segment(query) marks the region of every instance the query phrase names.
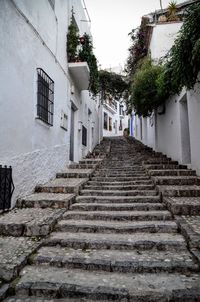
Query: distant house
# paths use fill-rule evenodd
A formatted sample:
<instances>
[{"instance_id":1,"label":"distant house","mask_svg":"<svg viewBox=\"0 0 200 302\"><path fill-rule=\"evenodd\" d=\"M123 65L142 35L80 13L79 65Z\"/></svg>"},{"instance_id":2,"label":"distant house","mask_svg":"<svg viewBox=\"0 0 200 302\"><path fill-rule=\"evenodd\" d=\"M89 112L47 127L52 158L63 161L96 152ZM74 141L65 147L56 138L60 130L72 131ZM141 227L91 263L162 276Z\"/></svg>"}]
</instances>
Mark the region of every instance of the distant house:
<instances>
[{"instance_id":1,"label":"distant house","mask_svg":"<svg viewBox=\"0 0 200 302\"><path fill-rule=\"evenodd\" d=\"M140 117L132 113L131 118L131 123L132 135L147 145L158 151L160 151L172 158L197 170L197 172L200 176L200 141L199 137L200 129L200 85L196 84L195 89L188 91L183 89L180 95L175 95L166 102L165 111L163 107L153 112L151 116L146 118ZM148 51L155 62L164 57L170 49L182 25L182 17L180 20L168 22L157 21L163 12L158 10L155 14L148 14L149 22ZM178 14L183 16L185 8L197 1L187 1L178 5Z\"/></svg>"},{"instance_id":2,"label":"distant house","mask_svg":"<svg viewBox=\"0 0 200 302\"><path fill-rule=\"evenodd\" d=\"M88 90L90 71L86 62L69 63L66 50L67 36L68 27L72 17L77 27L81 37L86 31L90 36L89 21L81 0L44 0L40 1L14 0L0 0L0 120L0 164L12 166L15 188L15 193L13 199L13 205L18 197L30 193L37 184L46 182L55 176L56 172L65 167L71 162L77 162L89 152L93 150L94 146L100 141L99 120L100 109L99 101L91 98Z\"/></svg>"}]
</instances>

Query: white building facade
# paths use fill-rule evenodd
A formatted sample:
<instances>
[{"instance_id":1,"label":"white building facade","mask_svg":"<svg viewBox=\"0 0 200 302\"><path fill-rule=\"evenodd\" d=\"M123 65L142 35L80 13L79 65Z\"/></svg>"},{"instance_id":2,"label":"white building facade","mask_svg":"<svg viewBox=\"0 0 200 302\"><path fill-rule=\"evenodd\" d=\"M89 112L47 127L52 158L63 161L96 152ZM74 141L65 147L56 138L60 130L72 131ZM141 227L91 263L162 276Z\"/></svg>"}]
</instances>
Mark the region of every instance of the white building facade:
<instances>
[{"instance_id":1,"label":"white building facade","mask_svg":"<svg viewBox=\"0 0 200 302\"><path fill-rule=\"evenodd\" d=\"M102 113L99 101L91 98L87 89L89 82L89 69L86 63L68 63L66 48L67 30L72 16L72 12L79 30L80 36L86 33L90 34L89 25L81 0L36 0L32 1L20 0L0 0L0 83L1 87L0 94L0 164L12 166L15 189L12 204L13 206L17 198L32 192L37 184L45 183L50 179L54 178L56 173L72 162L77 162L90 151L101 141L101 132L99 128L99 117Z\"/></svg>"},{"instance_id":2,"label":"white building facade","mask_svg":"<svg viewBox=\"0 0 200 302\"><path fill-rule=\"evenodd\" d=\"M103 127L103 135L104 137L115 136L122 136L124 132L124 129L128 128L128 116L126 113L126 106L123 100L119 101L114 100L112 97L104 100L103 107L102 123Z\"/></svg>"},{"instance_id":3,"label":"white building facade","mask_svg":"<svg viewBox=\"0 0 200 302\"><path fill-rule=\"evenodd\" d=\"M197 171L198 175L200 175L200 119L200 85L197 83L193 90L187 92L184 88L181 93L172 97L166 102L165 107L160 108L152 113L151 117L145 118L140 117L132 113L131 120L132 135L145 144L153 148L154 150L162 152L180 163L186 164ZM172 45L181 27L182 23L180 22L174 22L170 23L162 23L154 25L149 49L151 54L152 59L156 62L168 52Z\"/></svg>"}]
</instances>

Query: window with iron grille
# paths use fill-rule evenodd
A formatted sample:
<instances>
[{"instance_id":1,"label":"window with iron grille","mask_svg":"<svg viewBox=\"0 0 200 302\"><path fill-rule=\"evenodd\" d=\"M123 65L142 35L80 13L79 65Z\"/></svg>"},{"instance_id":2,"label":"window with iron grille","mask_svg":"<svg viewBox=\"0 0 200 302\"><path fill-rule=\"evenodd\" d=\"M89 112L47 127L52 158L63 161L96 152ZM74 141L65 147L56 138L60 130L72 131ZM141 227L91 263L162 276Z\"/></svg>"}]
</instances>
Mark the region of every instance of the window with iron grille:
<instances>
[{"instance_id":1,"label":"window with iron grille","mask_svg":"<svg viewBox=\"0 0 200 302\"><path fill-rule=\"evenodd\" d=\"M82 145L87 146L87 131L86 127L82 126Z\"/></svg>"},{"instance_id":2,"label":"window with iron grille","mask_svg":"<svg viewBox=\"0 0 200 302\"><path fill-rule=\"evenodd\" d=\"M44 122L51 126L53 126L53 119L54 99L54 81L45 73L43 69L39 68L37 70L38 75L37 86L37 117L43 121Z\"/></svg>"}]
</instances>

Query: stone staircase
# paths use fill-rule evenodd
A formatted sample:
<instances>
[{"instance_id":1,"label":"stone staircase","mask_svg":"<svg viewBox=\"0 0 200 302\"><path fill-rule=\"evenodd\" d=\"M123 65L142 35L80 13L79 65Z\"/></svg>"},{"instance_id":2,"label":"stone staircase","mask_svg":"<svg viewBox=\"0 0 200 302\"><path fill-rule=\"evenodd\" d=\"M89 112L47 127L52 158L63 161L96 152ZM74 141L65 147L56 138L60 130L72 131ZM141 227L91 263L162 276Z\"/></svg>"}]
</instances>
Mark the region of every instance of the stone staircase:
<instances>
[{"instance_id":1,"label":"stone staircase","mask_svg":"<svg viewBox=\"0 0 200 302\"><path fill-rule=\"evenodd\" d=\"M12 269L9 270L9 263L5 261L4 272L0 263L0 278L5 282L10 282L8 293L13 294L4 301L11 302L55 301L60 302L100 301L167 302L189 302L200 301L199 246L200 233L197 211L200 202L197 196L200 189L199 180L194 171L190 170L134 140L122 138L105 139L97 148L91 157L71 166L57 174L57 178L47 184L38 186L35 194L19 200L17 204L18 208L0 218L0 240L8 240L7 245L17 251L11 258ZM197 230L187 230L196 220ZM14 266L13 258L17 259L19 264ZM20 251L23 255L24 261L20 261ZM183 216L188 213L196 215L190 216ZM6 272L11 272L5 279ZM30 215L35 218L29 221ZM186 194L181 195L185 188ZM16 219L23 216L22 220Z\"/></svg>"}]
</instances>

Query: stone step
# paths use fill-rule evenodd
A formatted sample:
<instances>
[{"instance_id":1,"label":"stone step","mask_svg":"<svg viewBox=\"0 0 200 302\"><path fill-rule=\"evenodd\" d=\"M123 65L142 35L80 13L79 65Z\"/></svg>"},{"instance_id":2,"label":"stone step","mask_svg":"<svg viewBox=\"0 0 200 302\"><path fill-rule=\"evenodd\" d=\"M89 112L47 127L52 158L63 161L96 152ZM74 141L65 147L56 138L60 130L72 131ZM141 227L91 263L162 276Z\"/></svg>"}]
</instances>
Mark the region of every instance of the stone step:
<instances>
[{"instance_id":1,"label":"stone step","mask_svg":"<svg viewBox=\"0 0 200 302\"><path fill-rule=\"evenodd\" d=\"M143 161L143 165L152 164L150 165L163 164L167 165L171 164L174 165L178 165L178 162L176 161L171 161L173 160L162 158L164 159L158 158L151 158L147 160L145 160Z\"/></svg>"},{"instance_id":2,"label":"stone step","mask_svg":"<svg viewBox=\"0 0 200 302\"><path fill-rule=\"evenodd\" d=\"M91 158L87 158L89 159L84 159L80 161L79 160L79 164L82 164L80 165L85 164L101 164L103 160L104 159L96 158L97 159Z\"/></svg>"},{"instance_id":3,"label":"stone step","mask_svg":"<svg viewBox=\"0 0 200 302\"><path fill-rule=\"evenodd\" d=\"M63 208L68 209L71 204L75 201L75 195L73 194L69 194L49 193L34 193L34 194L18 199L16 205L19 208L29 208L33 207L38 208Z\"/></svg>"},{"instance_id":4,"label":"stone step","mask_svg":"<svg viewBox=\"0 0 200 302\"><path fill-rule=\"evenodd\" d=\"M80 193L80 195L84 195L89 196L87 195L96 196L138 196L136 195L143 196L156 196L157 194L156 190L128 190L130 191L114 190L107 191L101 190L81 190Z\"/></svg>"},{"instance_id":5,"label":"stone step","mask_svg":"<svg viewBox=\"0 0 200 302\"><path fill-rule=\"evenodd\" d=\"M164 170L160 170L156 169L158 170L148 170L148 173L152 176L196 176L196 172L193 170L176 169L175 170L171 169L167 170L163 169Z\"/></svg>"},{"instance_id":6,"label":"stone step","mask_svg":"<svg viewBox=\"0 0 200 302\"><path fill-rule=\"evenodd\" d=\"M33 264L40 266L41 265L49 265L57 267L63 267L71 269L75 268L92 271L96 270L101 271L128 273L151 273L166 272L171 273L175 272L186 273L190 271L198 271L198 265L193 262L192 255L187 251L168 252L156 251L153 254L152 251L136 251L100 250L75 250L57 246L55 247L42 247L38 252L34 258L32 258Z\"/></svg>"},{"instance_id":7,"label":"stone step","mask_svg":"<svg viewBox=\"0 0 200 302\"><path fill-rule=\"evenodd\" d=\"M121 177L122 176L118 177L112 176L113 177L109 176L103 177L100 176L96 177L97 176L92 177L93 182L94 181L103 182L120 182L120 181L124 182L129 181L146 180L150 180L150 177L147 175L143 176L140 176L136 177L138 176L131 177L133 176Z\"/></svg>"},{"instance_id":8,"label":"stone step","mask_svg":"<svg viewBox=\"0 0 200 302\"><path fill-rule=\"evenodd\" d=\"M152 184L146 184L128 185L120 185L116 186L110 185L109 186L103 185L105 186L98 185L96 186L88 184L84 187L84 189L89 190L111 190L111 191L116 189L117 187L117 190L129 191L130 190L152 190L156 187L155 186L152 182Z\"/></svg>"},{"instance_id":9,"label":"stone step","mask_svg":"<svg viewBox=\"0 0 200 302\"><path fill-rule=\"evenodd\" d=\"M82 297L89 299L99 300L104 299L107 301L135 301L156 302L160 301L164 302L171 301L179 301L184 302L195 301L199 301L200 297L200 286L199 279L200 275L197 273L192 273L187 277L186 275L178 273L172 274L165 273L155 274L138 274L134 273L128 274L113 272L94 272L77 269L76 270L63 268L39 266L33 265L35 266L27 266L22 272L22 276L16 286L16 293L19 295L27 296L31 295L41 297L55 298Z\"/></svg>"},{"instance_id":10,"label":"stone step","mask_svg":"<svg viewBox=\"0 0 200 302\"><path fill-rule=\"evenodd\" d=\"M88 181L87 185L102 186L102 187L111 185L114 186L125 186L130 185L145 184L143 185L153 184L153 181L150 179L146 179L144 180L125 181L96 181L92 180Z\"/></svg>"},{"instance_id":11,"label":"stone step","mask_svg":"<svg viewBox=\"0 0 200 302\"><path fill-rule=\"evenodd\" d=\"M59 299L53 298L43 297L29 296L29 297L20 295L22 296L16 295L18 296L11 296L2 301L5 302L93 302L97 300L92 300L87 298L76 298L78 297L72 298L66 298L62 299L58 298ZM106 302L108 301L102 300L98 300L100 302Z\"/></svg>"},{"instance_id":12,"label":"stone step","mask_svg":"<svg viewBox=\"0 0 200 302\"><path fill-rule=\"evenodd\" d=\"M109 167L105 166L107 167L102 167L97 170L98 172L103 173L111 173L109 172L116 173L121 173L123 171L129 172L142 171L144 172L145 171L144 167L137 165L139 166L126 167L125 168L122 164L121 167L112 167L114 168Z\"/></svg>"},{"instance_id":13,"label":"stone step","mask_svg":"<svg viewBox=\"0 0 200 302\"><path fill-rule=\"evenodd\" d=\"M122 185L115 186L111 185L107 186L103 185L105 186L97 185L98 186L90 185L86 185L84 188L84 189L89 190L112 190L121 190L125 191L134 190L152 190L156 187L155 186L152 182L152 184L147 184L149 185L144 184L130 185L126 185L120 186Z\"/></svg>"},{"instance_id":14,"label":"stone step","mask_svg":"<svg viewBox=\"0 0 200 302\"><path fill-rule=\"evenodd\" d=\"M43 185L40 185L36 186L36 192L51 193L74 193L78 194L81 188L87 183L88 179L86 178L80 178L82 179L75 178L71 178L67 179L63 178L58 178L56 179L51 181Z\"/></svg>"},{"instance_id":15,"label":"stone step","mask_svg":"<svg viewBox=\"0 0 200 302\"><path fill-rule=\"evenodd\" d=\"M153 180L156 185L178 185L182 186L187 185L199 185L200 183L200 178L198 178L195 176L156 176L151 178L153 179Z\"/></svg>"},{"instance_id":16,"label":"stone step","mask_svg":"<svg viewBox=\"0 0 200 302\"><path fill-rule=\"evenodd\" d=\"M167 206L168 209L175 215L189 215L191 216L200 214L200 197L164 197L163 201Z\"/></svg>"},{"instance_id":17,"label":"stone step","mask_svg":"<svg viewBox=\"0 0 200 302\"><path fill-rule=\"evenodd\" d=\"M32 238L22 237L0 236L0 294L1 292L1 284L7 282L9 282L18 276L18 274L22 268L26 265L28 258L31 254L36 252L36 250L40 247L41 243L41 240L33 240ZM2 301L1 299L0 297L0 301Z\"/></svg>"},{"instance_id":18,"label":"stone step","mask_svg":"<svg viewBox=\"0 0 200 302\"><path fill-rule=\"evenodd\" d=\"M56 174L56 177L59 178L90 178L93 174L95 170L93 169L66 169L61 172Z\"/></svg>"},{"instance_id":19,"label":"stone step","mask_svg":"<svg viewBox=\"0 0 200 302\"><path fill-rule=\"evenodd\" d=\"M174 197L200 197L200 186L195 185L191 186L183 185L185 186L179 186L175 185L170 186L164 185L158 185L156 186L158 190L163 196Z\"/></svg>"},{"instance_id":20,"label":"stone step","mask_svg":"<svg viewBox=\"0 0 200 302\"><path fill-rule=\"evenodd\" d=\"M69 169L94 169L100 165L97 163L93 164L71 164L69 165Z\"/></svg>"},{"instance_id":21,"label":"stone step","mask_svg":"<svg viewBox=\"0 0 200 302\"><path fill-rule=\"evenodd\" d=\"M132 222L128 221L105 221L102 225L102 220L98 221L99 220L75 220L69 219L67 220L63 220L59 221L56 227L56 231L61 232L73 232L102 233L134 233L138 232L157 233L177 233L177 224L173 221L136 221Z\"/></svg>"},{"instance_id":22,"label":"stone step","mask_svg":"<svg viewBox=\"0 0 200 302\"><path fill-rule=\"evenodd\" d=\"M184 169L187 169L187 166L183 165L179 165L175 164L177 165L171 164L170 162L167 164L145 164L144 167L145 168L148 170L168 170L172 169L173 170L178 169L178 170L182 169L186 170Z\"/></svg>"},{"instance_id":23,"label":"stone step","mask_svg":"<svg viewBox=\"0 0 200 302\"><path fill-rule=\"evenodd\" d=\"M190 247L191 252L195 255L195 257L198 261L200 267L200 216L198 212L198 215L190 216L187 215L177 216L176 217L177 224L181 232L185 238L189 247Z\"/></svg>"},{"instance_id":24,"label":"stone step","mask_svg":"<svg viewBox=\"0 0 200 302\"><path fill-rule=\"evenodd\" d=\"M8 213L4 214L5 215L0 216L0 235L7 236L45 236L49 234L59 219L61 218L65 211L65 209L55 209L47 208L43 209L39 208L26 208L22 209L14 209Z\"/></svg>"},{"instance_id":25,"label":"stone step","mask_svg":"<svg viewBox=\"0 0 200 302\"><path fill-rule=\"evenodd\" d=\"M146 172L141 172L143 171L139 172L137 171L133 172L135 171L130 172L126 172L122 171L121 173L111 173L113 172L107 173L102 173L97 171L97 172L94 173L95 178L96 177L100 176L101 177L131 177L146 176Z\"/></svg>"},{"instance_id":26,"label":"stone step","mask_svg":"<svg viewBox=\"0 0 200 302\"><path fill-rule=\"evenodd\" d=\"M90 196L77 196L76 198L76 202L81 203L99 203L103 204L124 203L160 203L160 197L158 196L119 196L105 196L107 197L101 196L92 196L88 195Z\"/></svg>"},{"instance_id":27,"label":"stone step","mask_svg":"<svg viewBox=\"0 0 200 302\"><path fill-rule=\"evenodd\" d=\"M169 233L143 233L141 232L129 234L91 233L87 233L81 232L77 233L65 232L52 232L43 245L48 246L54 246L59 244L63 247L69 247L77 249L106 249L129 250L139 249L142 250L152 250L150 249L167 251L170 250L182 250L186 249L186 243L184 239L181 235L177 234Z\"/></svg>"},{"instance_id":28,"label":"stone step","mask_svg":"<svg viewBox=\"0 0 200 302\"><path fill-rule=\"evenodd\" d=\"M71 206L71 209L74 210L93 211L103 211L101 210L108 211L135 211L145 211L162 210L166 209L166 206L162 203L115 203L109 203L105 204L101 203L85 203L81 202L83 203L76 203Z\"/></svg>"},{"instance_id":29,"label":"stone step","mask_svg":"<svg viewBox=\"0 0 200 302\"><path fill-rule=\"evenodd\" d=\"M81 211L76 210L78 211L69 211L67 212L63 215L64 219L68 219L95 220L102 220L107 221L105 220L114 221L132 221L151 220L171 220L172 218L171 214L170 212L166 210L150 211L130 211L132 210L126 211L105 211L107 210L101 211Z\"/></svg>"}]
</instances>

